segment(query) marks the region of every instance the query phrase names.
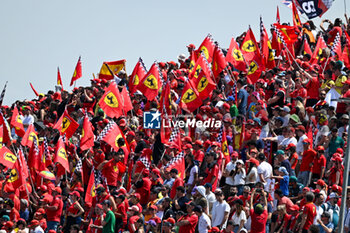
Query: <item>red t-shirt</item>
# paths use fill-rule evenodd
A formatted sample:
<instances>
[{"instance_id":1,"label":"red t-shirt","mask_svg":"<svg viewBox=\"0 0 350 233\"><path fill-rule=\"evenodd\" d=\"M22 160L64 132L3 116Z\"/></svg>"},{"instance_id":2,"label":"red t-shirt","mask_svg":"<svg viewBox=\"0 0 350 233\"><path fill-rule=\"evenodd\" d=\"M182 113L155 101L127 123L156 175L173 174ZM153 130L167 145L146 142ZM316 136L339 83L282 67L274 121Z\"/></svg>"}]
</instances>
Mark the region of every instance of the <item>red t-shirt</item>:
<instances>
[{"instance_id":1,"label":"red t-shirt","mask_svg":"<svg viewBox=\"0 0 350 233\"><path fill-rule=\"evenodd\" d=\"M312 77L309 81L306 86L307 92L307 97L311 99L319 99L319 91L320 85L319 81L317 77Z\"/></svg>"},{"instance_id":2,"label":"red t-shirt","mask_svg":"<svg viewBox=\"0 0 350 233\"><path fill-rule=\"evenodd\" d=\"M307 96L307 90L304 88L299 88L301 89L297 89L291 93L290 92L290 97L295 98L299 96L303 98L306 98Z\"/></svg>"},{"instance_id":3,"label":"red t-shirt","mask_svg":"<svg viewBox=\"0 0 350 233\"><path fill-rule=\"evenodd\" d=\"M180 218L179 221L184 220L186 220L190 222L190 224L186 225L180 227L178 233L194 233L196 228L196 226L198 222L198 216L195 214L190 214L192 215L187 215L183 217Z\"/></svg>"},{"instance_id":4,"label":"red t-shirt","mask_svg":"<svg viewBox=\"0 0 350 233\"><path fill-rule=\"evenodd\" d=\"M114 159L112 159L104 165L102 170L103 174L106 178L107 180L107 184L113 186L117 186L117 184L119 173L119 167L117 163Z\"/></svg>"},{"instance_id":5,"label":"red t-shirt","mask_svg":"<svg viewBox=\"0 0 350 233\"><path fill-rule=\"evenodd\" d=\"M143 180L143 186L139 188L136 189L136 193L139 193L141 197L140 202L141 205L146 205L148 202L149 197L151 188L151 180L147 177L145 177L141 180Z\"/></svg>"},{"instance_id":6,"label":"red t-shirt","mask_svg":"<svg viewBox=\"0 0 350 233\"><path fill-rule=\"evenodd\" d=\"M176 194L176 188L179 186L183 186L184 182L181 178L177 177L179 178L176 178L173 184L172 188L170 192L170 198L174 199L174 198Z\"/></svg>"},{"instance_id":7,"label":"red t-shirt","mask_svg":"<svg viewBox=\"0 0 350 233\"><path fill-rule=\"evenodd\" d=\"M298 155L296 152L291 156L290 160L290 162L293 158L294 160L293 164L291 164L291 168L294 169L295 169L296 166L298 162Z\"/></svg>"},{"instance_id":8,"label":"red t-shirt","mask_svg":"<svg viewBox=\"0 0 350 233\"><path fill-rule=\"evenodd\" d=\"M54 211L52 210L46 209L47 221L51 221L60 222L60 219L62 214L63 206L63 202L60 195L54 196L52 204L49 206L57 206L58 208L58 209Z\"/></svg>"},{"instance_id":9,"label":"red t-shirt","mask_svg":"<svg viewBox=\"0 0 350 233\"><path fill-rule=\"evenodd\" d=\"M312 163L317 154L317 152L316 151L312 149L307 149L309 150L304 151L300 167L300 172L305 171L311 171L310 163Z\"/></svg>"},{"instance_id":10,"label":"red t-shirt","mask_svg":"<svg viewBox=\"0 0 350 233\"><path fill-rule=\"evenodd\" d=\"M116 215L116 218L121 218L124 224L128 223L127 222L127 216L126 211L125 204L126 203L122 202L121 203L117 205L117 209L116 213L121 214L122 214L122 217L117 217Z\"/></svg>"},{"instance_id":11,"label":"red t-shirt","mask_svg":"<svg viewBox=\"0 0 350 233\"><path fill-rule=\"evenodd\" d=\"M211 183L212 179L212 178L217 176L219 171L219 168L217 164L216 164L211 168L208 167L205 172L207 175L207 177L203 180L202 185L206 184L207 183ZM216 189L218 179L215 179L214 183L212 185L212 191L214 192Z\"/></svg>"},{"instance_id":12,"label":"red t-shirt","mask_svg":"<svg viewBox=\"0 0 350 233\"><path fill-rule=\"evenodd\" d=\"M102 226L102 218L101 216L97 216L93 223L94 225L98 226ZM93 227L92 233L102 233L102 229L94 228ZM103 217L105 217L105 214L103 214Z\"/></svg>"},{"instance_id":13,"label":"red t-shirt","mask_svg":"<svg viewBox=\"0 0 350 233\"><path fill-rule=\"evenodd\" d=\"M327 40L327 44L329 44L333 42L337 34L339 33L340 38L342 35L342 31L341 27L337 26L334 26L331 31L329 31L330 36L329 37Z\"/></svg>"},{"instance_id":14,"label":"red t-shirt","mask_svg":"<svg viewBox=\"0 0 350 233\"><path fill-rule=\"evenodd\" d=\"M268 211L266 210L264 210L262 214L258 215L254 212L254 209L250 209L251 222L254 224L251 224L251 233L265 233L266 231L266 224L268 215Z\"/></svg>"},{"instance_id":15,"label":"red t-shirt","mask_svg":"<svg viewBox=\"0 0 350 233\"><path fill-rule=\"evenodd\" d=\"M315 157L314 162L314 164L312 168L312 173L314 173L320 175L321 173L322 167L325 167L326 165L326 159L324 155L322 155L318 158L319 157Z\"/></svg>"},{"instance_id":16,"label":"red t-shirt","mask_svg":"<svg viewBox=\"0 0 350 233\"><path fill-rule=\"evenodd\" d=\"M204 157L204 152L200 150L199 150L195 152L194 155L194 159L200 162L202 162Z\"/></svg>"},{"instance_id":17,"label":"red t-shirt","mask_svg":"<svg viewBox=\"0 0 350 233\"><path fill-rule=\"evenodd\" d=\"M250 197L252 196L248 195L246 199L244 196L245 195L239 195L241 196L237 197L243 201L243 206L246 207L246 201L250 200Z\"/></svg>"},{"instance_id":18,"label":"red t-shirt","mask_svg":"<svg viewBox=\"0 0 350 233\"><path fill-rule=\"evenodd\" d=\"M316 206L311 202L312 203L308 203L304 206L303 215L304 213L307 217L306 216L306 221L303 227L303 229L304 229L308 230L309 228L313 223L317 213L316 212Z\"/></svg>"},{"instance_id":19,"label":"red t-shirt","mask_svg":"<svg viewBox=\"0 0 350 233\"><path fill-rule=\"evenodd\" d=\"M129 218L128 225L128 229L130 233L134 233L134 232L131 227L131 225L137 222L140 217L138 216L133 216Z\"/></svg>"}]
</instances>

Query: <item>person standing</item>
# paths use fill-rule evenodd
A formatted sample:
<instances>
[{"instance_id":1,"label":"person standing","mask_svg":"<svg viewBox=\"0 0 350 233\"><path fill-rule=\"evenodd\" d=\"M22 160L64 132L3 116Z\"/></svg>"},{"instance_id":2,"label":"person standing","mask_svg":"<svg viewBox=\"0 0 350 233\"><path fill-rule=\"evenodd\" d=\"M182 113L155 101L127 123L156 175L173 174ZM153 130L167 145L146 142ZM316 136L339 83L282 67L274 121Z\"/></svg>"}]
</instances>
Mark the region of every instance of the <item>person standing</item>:
<instances>
[{"instance_id":1,"label":"person standing","mask_svg":"<svg viewBox=\"0 0 350 233\"><path fill-rule=\"evenodd\" d=\"M111 209L111 204L109 200L104 200L102 204L103 209L106 214L106 216L104 220L102 222L103 230L102 228L102 233L114 233L115 231L116 219L114 214L112 210Z\"/></svg>"},{"instance_id":2,"label":"person standing","mask_svg":"<svg viewBox=\"0 0 350 233\"><path fill-rule=\"evenodd\" d=\"M314 198L314 194L312 192L308 192L307 194L306 192L305 198L307 203L304 207L304 208L301 219L302 219L299 229L299 233L307 233L311 225L312 225L317 214L316 211L316 207L314 203L313 202Z\"/></svg>"},{"instance_id":3,"label":"person standing","mask_svg":"<svg viewBox=\"0 0 350 233\"><path fill-rule=\"evenodd\" d=\"M228 203L224 200L224 196L222 191L220 190L222 189L216 189L214 193L217 201L215 202L214 202L211 214L212 224L213 227L225 228L227 220L229 216L230 211L230 207Z\"/></svg>"},{"instance_id":4,"label":"person standing","mask_svg":"<svg viewBox=\"0 0 350 233\"><path fill-rule=\"evenodd\" d=\"M52 190L53 200L51 204L46 204L45 208L47 217L47 231L52 230L58 231L57 230L58 226L60 222L63 208L63 203L61 195L62 191L60 187L56 187L54 188L56 189Z\"/></svg>"}]
</instances>

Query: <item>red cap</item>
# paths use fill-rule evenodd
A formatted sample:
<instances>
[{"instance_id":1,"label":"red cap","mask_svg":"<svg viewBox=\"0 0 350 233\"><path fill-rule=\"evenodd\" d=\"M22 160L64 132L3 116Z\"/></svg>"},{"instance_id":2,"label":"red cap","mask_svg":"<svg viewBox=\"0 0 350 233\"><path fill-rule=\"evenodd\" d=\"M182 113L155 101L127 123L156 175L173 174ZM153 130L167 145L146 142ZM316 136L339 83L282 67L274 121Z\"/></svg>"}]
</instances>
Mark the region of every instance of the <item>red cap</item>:
<instances>
[{"instance_id":1,"label":"red cap","mask_svg":"<svg viewBox=\"0 0 350 233\"><path fill-rule=\"evenodd\" d=\"M288 150L293 147L295 148L297 146L295 144L291 143L287 145L289 146L286 147L286 150Z\"/></svg>"},{"instance_id":2,"label":"red cap","mask_svg":"<svg viewBox=\"0 0 350 233\"><path fill-rule=\"evenodd\" d=\"M133 196L137 199L140 200L141 198L140 194L139 193L135 193L131 196Z\"/></svg>"},{"instance_id":3,"label":"red cap","mask_svg":"<svg viewBox=\"0 0 350 233\"><path fill-rule=\"evenodd\" d=\"M302 125L298 125L300 126L297 126L295 130L300 130L298 131L306 132L306 130L304 126Z\"/></svg>"},{"instance_id":4,"label":"red cap","mask_svg":"<svg viewBox=\"0 0 350 233\"><path fill-rule=\"evenodd\" d=\"M155 168L152 170L152 173L158 176L159 177L160 177L160 173L159 169Z\"/></svg>"},{"instance_id":5,"label":"red cap","mask_svg":"<svg viewBox=\"0 0 350 233\"><path fill-rule=\"evenodd\" d=\"M43 208L39 208L36 212L41 214L45 214L45 210Z\"/></svg>"},{"instance_id":6,"label":"red cap","mask_svg":"<svg viewBox=\"0 0 350 233\"><path fill-rule=\"evenodd\" d=\"M130 131L126 134L128 135L136 137L134 136L136 136L134 131Z\"/></svg>"},{"instance_id":7,"label":"red cap","mask_svg":"<svg viewBox=\"0 0 350 233\"><path fill-rule=\"evenodd\" d=\"M190 44L186 47L188 48L195 49L197 47L193 44Z\"/></svg>"},{"instance_id":8,"label":"red cap","mask_svg":"<svg viewBox=\"0 0 350 233\"><path fill-rule=\"evenodd\" d=\"M326 185L325 181L324 181L321 179L320 179L316 182L313 183L316 184L317 184L321 186L322 187Z\"/></svg>"},{"instance_id":9,"label":"red cap","mask_svg":"<svg viewBox=\"0 0 350 233\"><path fill-rule=\"evenodd\" d=\"M74 191L69 194L69 195L73 196L73 195L79 198L80 198L80 193L78 191Z\"/></svg>"},{"instance_id":10,"label":"red cap","mask_svg":"<svg viewBox=\"0 0 350 233\"><path fill-rule=\"evenodd\" d=\"M46 192L47 190L47 186L45 185L41 185L39 188L40 191Z\"/></svg>"},{"instance_id":11,"label":"red cap","mask_svg":"<svg viewBox=\"0 0 350 233\"><path fill-rule=\"evenodd\" d=\"M209 230L207 231L209 232L220 232L220 229L217 227L213 227Z\"/></svg>"},{"instance_id":12,"label":"red cap","mask_svg":"<svg viewBox=\"0 0 350 233\"><path fill-rule=\"evenodd\" d=\"M311 144L311 142L309 138L307 138L303 140L303 143L307 143Z\"/></svg>"},{"instance_id":13,"label":"red cap","mask_svg":"<svg viewBox=\"0 0 350 233\"><path fill-rule=\"evenodd\" d=\"M202 146L203 144L201 140L196 140L194 144L197 145Z\"/></svg>"},{"instance_id":14,"label":"red cap","mask_svg":"<svg viewBox=\"0 0 350 233\"><path fill-rule=\"evenodd\" d=\"M175 220L174 218L169 218L164 221L167 222L168 222L174 225L176 221Z\"/></svg>"},{"instance_id":15,"label":"red cap","mask_svg":"<svg viewBox=\"0 0 350 233\"><path fill-rule=\"evenodd\" d=\"M15 224L11 221L7 221L4 226L6 228L12 228L14 225ZM36 219L36 221L37 221L37 220Z\"/></svg>"},{"instance_id":16,"label":"red cap","mask_svg":"<svg viewBox=\"0 0 350 233\"><path fill-rule=\"evenodd\" d=\"M238 158L238 156L239 156L237 151L233 151L231 154L231 157L235 157Z\"/></svg>"},{"instance_id":17,"label":"red cap","mask_svg":"<svg viewBox=\"0 0 350 233\"><path fill-rule=\"evenodd\" d=\"M31 221L29 226L28 227L30 228L34 226L36 226L40 224L39 221L34 219L34 220Z\"/></svg>"},{"instance_id":18,"label":"red cap","mask_svg":"<svg viewBox=\"0 0 350 233\"><path fill-rule=\"evenodd\" d=\"M119 126L124 127L126 126L126 120L124 118L119 121Z\"/></svg>"},{"instance_id":19,"label":"red cap","mask_svg":"<svg viewBox=\"0 0 350 233\"><path fill-rule=\"evenodd\" d=\"M311 107L307 107L306 110L308 113L314 113L314 109Z\"/></svg>"},{"instance_id":20,"label":"red cap","mask_svg":"<svg viewBox=\"0 0 350 233\"><path fill-rule=\"evenodd\" d=\"M96 204L96 207L100 209L103 209L103 206L100 204Z\"/></svg>"},{"instance_id":21,"label":"red cap","mask_svg":"<svg viewBox=\"0 0 350 233\"><path fill-rule=\"evenodd\" d=\"M259 166L259 161L258 160L254 158L251 158L247 161L254 164L257 166Z\"/></svg>"},{"instance_id":22,"label":"red cap","mask_svg":"<svg viewBox=\"0 0 350 233\"><path fill-rule=\"evenodd\" d=\"M342 155L343 155L344 152L342 148L338 148L336 151L336 153L338 153Z\"/></svg>"},{"instance_id":23,"label":"red cap","mask_svg":"<svg viewBox=\"0 0 350 233\"><path fill-rule=\"evenodd\" d=\"M191 137L187 136L186 135L183 139L184 142L192 143L192 141Z\"/></svg>"},{"instance_id":24,"label":"red cap","mask_svg":"<svg viewBox=\"0 0 350 233\"><path fill-rule=\"evenodd\" d=\"M305 187L304 186L303 191L309 192L310 190L310 188L309 187Z\"/></svg>"},{"instance_id":25,"label":"red cap","mask_svg":"<svg viewBox=\"0 0 350 233\"><path fill-rule=\"evenodd\" d=\"M325 148L322 146L317 146L316 150L319 151L325 151Z\"/></svg>"},{"instance_id":26,"label":"red cap","mask_svg":"<svg viewBox=\"0 0 350 233\"><path fill-rule=\"evenodd\" d=\"M337 162L342 162L342 158L337 156L333 158L332 157L332 161Z\"/></svg>"},{"instance_id":27,"label":"red cap","mask_svg":"<svg viewBox=\"0 0 350 233\"><path fill-rule=\"evenodd\" d=\"M225 109L230 109L230 105L228 103L224 103L223 106Z\"/></svg>"},{"instance_id":28,"label":"red cap","mask_svg":"<svg viewBox=\"0 0 350 233\"><path fill-rule=\"evenodd\" d=\"M332 190L337 191L338 190L338 186L335 184L334 183L331 187Z\"/></svg>"},{"instance_id":29,"label":"red cap","mask_svg":"<svg viewBox=\"0 0 350 233\"><path fill-rule=\"evenodd\" d=\"M151 209L156 210L157 212L158 209L156 205L152 205L148 208Z\"/></svg>"}]
</instances>

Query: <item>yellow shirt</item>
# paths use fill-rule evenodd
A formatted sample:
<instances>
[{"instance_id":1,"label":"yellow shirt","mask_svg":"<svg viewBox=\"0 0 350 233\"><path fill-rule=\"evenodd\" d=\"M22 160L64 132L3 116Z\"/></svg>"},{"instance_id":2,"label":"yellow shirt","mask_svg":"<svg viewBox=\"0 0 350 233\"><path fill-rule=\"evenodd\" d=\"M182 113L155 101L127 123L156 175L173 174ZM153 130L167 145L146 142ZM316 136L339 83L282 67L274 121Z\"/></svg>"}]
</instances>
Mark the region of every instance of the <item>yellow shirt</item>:
<instances>
[{"instance_id":1,"label":"yellow shirt","mask_svg":"<svg viewBox=\"0 0 350 233\"><path fill-rule=\"evenodd\" d=\"M343 85L343 82L347 81L347 77L343 75L339 75L341 76L338 76L335 82L336 90L340 95L341 93L341 89Z\"/></svg>"}]
</instances>

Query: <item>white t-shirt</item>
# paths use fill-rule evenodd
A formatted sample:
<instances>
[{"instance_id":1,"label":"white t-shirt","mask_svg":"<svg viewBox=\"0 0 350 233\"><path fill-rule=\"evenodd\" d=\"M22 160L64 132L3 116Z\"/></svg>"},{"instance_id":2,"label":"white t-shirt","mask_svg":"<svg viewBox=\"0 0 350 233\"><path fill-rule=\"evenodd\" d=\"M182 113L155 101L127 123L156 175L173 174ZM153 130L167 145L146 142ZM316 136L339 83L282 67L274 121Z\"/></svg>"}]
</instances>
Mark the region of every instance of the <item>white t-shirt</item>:
<instances>
[{"instance_id":1,"label":"white t-shirt","mask_svg":"<svg viewBox=\"0 0 350 233\"><path fill-rule=\"evenodd\" d=\"M303 144L303 140L308 138L305 134L301 136L298 141L296 145L296 151L298 155L298 159L301 160L302 158L302 157L304 150Z\"/></svg>"},{"instance_id":2,"label":"white t-shirt","mask_svg":"<svg viewBox=\"0 0 350 233\"><path fill-rule=\"evenodd\" d=\"M28 125L33 124L34 122L34 118L33 116L29 114L29 115L24 116L20 117L22 118L22 123ZM27 128L27 127L28 126L24 127Z\"/></svg>"},{"instance_id":3,"label":"white t-shirt","mask_svg":"<svg viewBox=\"0 0 350 233\"><path fill-rule=\"evenodd\" d=\"M203 212L201 216L198 220L198 232L201 233L208 233L208 227L211 228L211 221L209 217Z\"/></svg>"},{"instance_id":4,"label":"white t-shirt","mask_svg":"<svg viewBox=\"0 0 350 233\"><path fill-rule=\"evenodd\" d=\"M272 166L268 163L265 161L263 161L257 168L258 176L257 180L259 183L259 181L263 182L260 179L259 174L262 174L266 182L265 184L264 182L264 188L267 192L268 190L268 178L272 176Z\"/></svg>"},{"instance_id":5,"label":"white t-shirt","mask_svg":"<svg viewBox=\"0 0 350 233\"><path fill-rule=\"evenodd\" d=\"M237 211L233 214L232 219L234 223L234 225L240 225L241 220L244 220L244 224L246 223L247 219L246 215L244 210L243 209L238 217L237 215Z\"/></svg>"},{"instance_id":6,"label":"white t-shirt","mask_svg":"<svg viewBox=\"0 0 350 233\"><path fill-rule=\"evenodd\" d=\"M194 181L195 175L196 174L198 173L198 167L199 166L195 165L191 168L190 173L190 174L187 184L192 185Z\"/></svg>"},{"instance_id":7,"label":"white t-shirt","mask_svg":"<svg viewBox=\"0 0 350 233\"><path fill-rule=\"evenodd\" d=\"M235 169L236 165L236 163L231 161L226 165L226 166L225 170L230 173L231 171ZM227 185L234 185L234 181L232 176L228 176L227 178L226 176L226 181L225 181Z\"/></svg>"},{"instance_id":8,"label":"white t-shirt","mask_svg":"<svg viewBox=\"0 0 350 233\"><path fill-rule=\"evenodd\" d=\"M245 183L245 181L246 173L244 168L242 168L240 173L236 174L234 177L234 185L244 185Z\"/></svg>"},{"instance_id":9,"label":"white t-shirt","mask_svg":"<svg viewBox=\"0 0 350 233\"><path fill-rule=\"evenodd\" d=\"M211 211L211 209L209 209L211 203L213 205L216 201L215 194L212 192L211 192L205 196L207 200L209 205L208 206L208 210Z\"/></svg>"},{"instance_id":10,"label":"white t-shirt","mask_svg":"<svg viewBox=\"0 0 350 233\"><path fill-rule=\"evenodd\" d=\"M295 137L290 138L288 137L286 138L284 138L279 145L279 146L283 146L287 147L290 143L293 143L295 146L297 143L297 141Z\"/></svg>"},{"instance_id":11,"label":"white t-shirt","mask_svg":"<svg viewBox=\"0 0 350 233\"><path fill-rule=\"evenodd\" d=\"M220 226L224 218L224 214L225 212L229 213L230 211L230 207L228 203L224 200L222 203L218 202L219 201L214 202L211 214L212 214L212 226ZM226 226L227 220L222 227L225 228Z\"/></svg>"},{"instance_id":12,"label":"white t-shirt","mask_svg":"<svg viewBox=\"0 0 350 233\"><path fill-rule=\"evenodd\" d=\"M255 184L257 182L258 176L257 168L255 167L253 167L249 172L247 176L246 177L246 184Z\"/></svg>"}]
</instances>

